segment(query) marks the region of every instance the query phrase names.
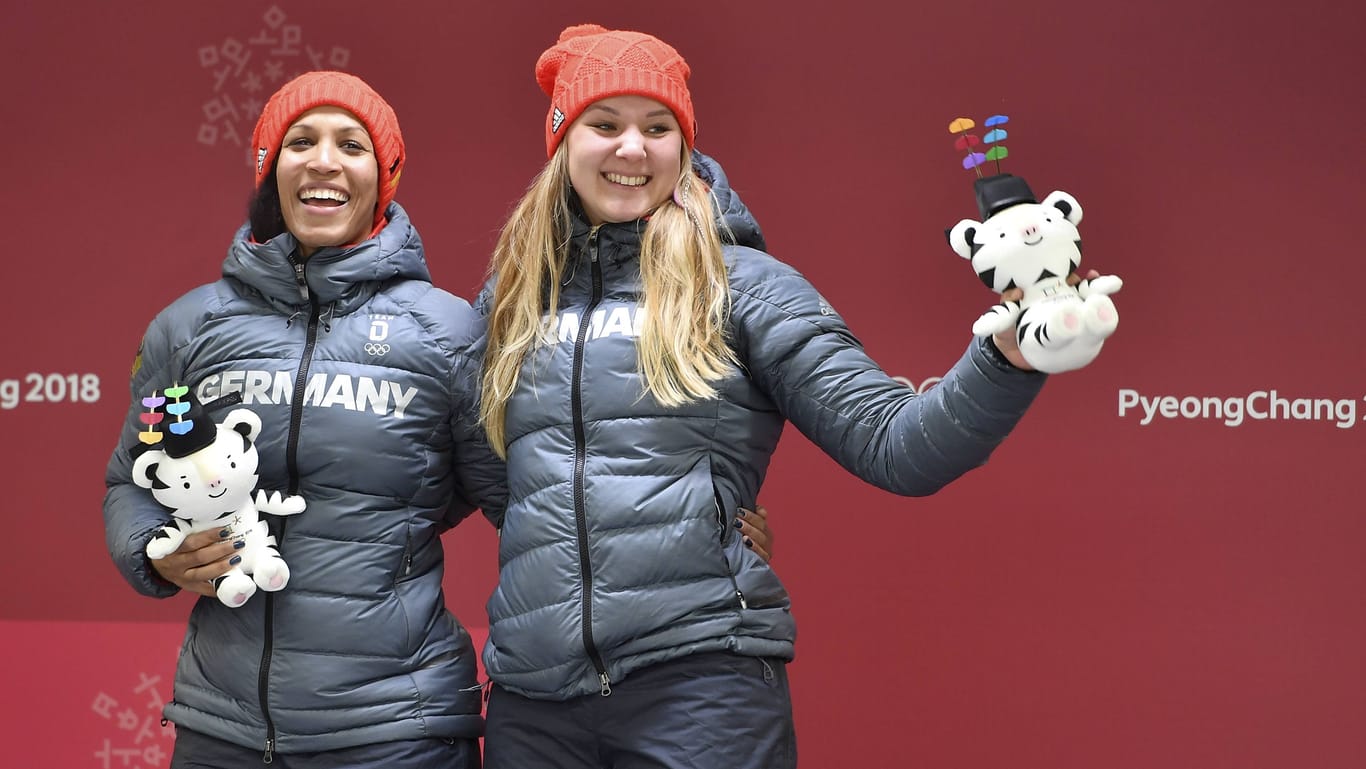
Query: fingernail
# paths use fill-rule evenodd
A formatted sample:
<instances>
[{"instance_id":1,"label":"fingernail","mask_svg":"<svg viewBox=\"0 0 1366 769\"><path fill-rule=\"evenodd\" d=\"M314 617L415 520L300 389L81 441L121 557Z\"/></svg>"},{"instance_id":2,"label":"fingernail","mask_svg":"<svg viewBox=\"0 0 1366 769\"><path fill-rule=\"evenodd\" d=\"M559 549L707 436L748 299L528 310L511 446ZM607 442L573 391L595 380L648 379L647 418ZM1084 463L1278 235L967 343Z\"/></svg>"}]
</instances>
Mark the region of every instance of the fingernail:
<instances>
[{"instance_id":1,"label":"fingernail","mask_svg":"<svg viewBox=\"0 0 1366 769\"><path fill-rule=\"evenodd\" d=\"M747 515L748 511L743 508L738 508L737 513L738 517L743 517Z\"/></svg>"},{"instance_id":2,"label":"fingernail","mask_svg":"<svg viewBox=\"0 0 1366 769\"><path fill-rule=\"evenodd\" d=\"M234 549L242 549L245 545L245 540L236 540L233 545Z\"/></svg>"},{"instance_id":3,"label":"fingernail","mask_svg":"<svg viewBox=\"0 0 1366 769\"><path fill-rule=\"evenodd\" d=\"M734 528L738 529L742 529L742 522L738 519L733 522Z\"/></svg>"},{"instance_id":4,"label":"fingernail","mask_svg":"<svg viewBox=\"0 0 1366 769\"><path fill-rule=\"evenodd\" d=\"M753 549L753 541L749 538L745 536L744 540L744 545L748 548Z\"/></svg>"},{"instance_id":5,"label":"fingernail","mask_svg":"<svg viewBox=\"0 0 1366 769\"><path fill-rule=\"evenodd\" d=\"M236 565L241 563L242 559L240 555L235 555L228 560L231 565Z\"/></svg>"},{"instance_id":6,"label":"fingernail","mask_svg":"<svg viewBox=\"0 0 1366 769\"><path fill-rule=\"evenodd\" d=\"M231 534L231 530L229 528L225 528L220 531L220 538L226 538Z\"/></svg>"}]
</instances>

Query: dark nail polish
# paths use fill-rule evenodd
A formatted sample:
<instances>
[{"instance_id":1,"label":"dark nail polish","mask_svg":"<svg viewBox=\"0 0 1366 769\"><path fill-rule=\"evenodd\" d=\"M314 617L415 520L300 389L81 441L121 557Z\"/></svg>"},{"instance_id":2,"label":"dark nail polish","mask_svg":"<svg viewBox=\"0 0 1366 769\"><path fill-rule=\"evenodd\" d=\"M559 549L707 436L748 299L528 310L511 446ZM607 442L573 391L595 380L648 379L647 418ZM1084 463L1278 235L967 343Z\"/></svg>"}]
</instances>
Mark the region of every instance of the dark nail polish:
<instances>
[{"instance_id":1,"label":"dark nail polish","mask_svg":"<svg viewBox=\"0 0 1366 769\"><path fill-rule=\"evenodd\" d=\"M227 538L231 534L231 530L229 528L225 528L220 531L220 538Z\"/></svg>"},{"instance_id":2,"label":"dark nail polish","mask_svg":"<svg viewBox=\"0 0 1366 769\"><path fill-rule=\"evenodd\" d=\"M741 508L737 508L737 515L740 517L745 517L748 513L747 509Z\"/></svg>"},{"instance_id":3,"label":"dark nail polish","mask_svg":"<svg viewBox=\"0 0 1366 769\"><path fill-rule=\"evenodd\" d=\"M740 520L736 520L732 523L736 529L741 529L742 527L742 523Z\"/></svg>"},{"instance_id":4,"label":"dark nail polish","mask_svg":"<svg viewBox=\"0 0 1366 769\"><path fill-rule=\"evenodd\" d=\"M230 565L236 565L241 563L242 559L240 555L234 555L229 561Z\"/></svg>"},{"instance_id":5,"label":"dark nail polish","mask_svg":"<svg viewBox=\"0 0 1366 769\"><path fill-rule=\"evenodd\" d=\"M753 547L753 541L747 537L743 539L745 547L752 549Z\"/></svg>"},{"instance_id":6,"label":"dark nail polish","mask_svg":"<svg viewBox=\"0 0 1366 769\"><path fill-rule=\"evenodd\" d=\"M245 547L245 540L238 540L234 542L233 548L239 550Z\"/></svg>"}]
</instances>

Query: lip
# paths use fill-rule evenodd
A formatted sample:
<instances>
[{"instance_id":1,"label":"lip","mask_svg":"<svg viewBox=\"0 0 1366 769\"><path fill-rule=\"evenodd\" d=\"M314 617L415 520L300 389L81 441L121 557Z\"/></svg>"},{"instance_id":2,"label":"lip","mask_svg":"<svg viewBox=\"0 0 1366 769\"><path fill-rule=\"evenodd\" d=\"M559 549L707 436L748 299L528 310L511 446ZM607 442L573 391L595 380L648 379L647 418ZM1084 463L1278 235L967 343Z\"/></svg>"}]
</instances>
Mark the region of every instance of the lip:
<instances>
[{"instance_id":1,"label":"lip","mask_svg":"<svg viewBox=\"0 0 1366 769\"><path fill-rule=\"evenodd\" d=\"M644 173L630 173L610 171L600 173L600 177L609 184L615 187L630 190L638 190L643 189L649 186L653 179L653 175ZM614 176L627 177L641 177L645 179L644 183L637 185L629 185L609 179L609 174Z\"/></svg>"},{"instance_id":2,"label":"lip","mask_svg":"<svg viewBox=\"0 0 1366 769\"><path fill-rule=\"evenodd\" d=\"M314 184L304 185L297 191L294 197L295 201L308 212L323 215L332 215L347 208L355 197L343 186L331 184ZM340 201L332 201L337 205L321 205L310 200L302 199L305 192L323 190L338 192L347 196L348 200L344 202Z\"/></svg>"}]
</instances>

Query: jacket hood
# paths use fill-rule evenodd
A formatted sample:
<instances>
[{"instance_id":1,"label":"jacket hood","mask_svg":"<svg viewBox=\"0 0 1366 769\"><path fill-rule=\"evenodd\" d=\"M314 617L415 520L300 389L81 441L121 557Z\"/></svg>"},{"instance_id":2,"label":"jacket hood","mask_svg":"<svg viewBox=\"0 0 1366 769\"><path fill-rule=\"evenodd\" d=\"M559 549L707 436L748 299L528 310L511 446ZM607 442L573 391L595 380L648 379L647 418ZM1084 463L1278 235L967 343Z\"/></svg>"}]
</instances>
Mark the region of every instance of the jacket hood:
<instances>
[{"instance_id":1,"label":"jacket hood","mask_svg":"<svg viewBox=\"0 0 1366 769\"><path fill-rule=\"evenodd\" d=\"M431 278L419 235L401 206L391 202L386 211L387 225L375 236L349 248L325 247L318 250L302 265L308 289L307 298L297 283L294 264L291 259L298 251L298 241L288 231L264 243L251 242L249 223L239 228L230 247L222 269L223 276L237 280L258 291L271 303L289 307L305 306L312 299L323 305L333 305L342 313L362 303L386 282L395 279L415 279L430 282Z\"/></svg>"},{"instance_id":2,"label":"jacket hood","mask_svg":"<svg viewBox=\"0 0 1366 769\"><path fill-rule=\"evenodd\" d=\"M717 203L716 219L722 227L723 239L732 244L746 246L766 252L766 245L759 225L737 193L730 185L724 170L716 160L694 149L690 155L695 172L709 185Z\"/></svg>"}]
</instances>

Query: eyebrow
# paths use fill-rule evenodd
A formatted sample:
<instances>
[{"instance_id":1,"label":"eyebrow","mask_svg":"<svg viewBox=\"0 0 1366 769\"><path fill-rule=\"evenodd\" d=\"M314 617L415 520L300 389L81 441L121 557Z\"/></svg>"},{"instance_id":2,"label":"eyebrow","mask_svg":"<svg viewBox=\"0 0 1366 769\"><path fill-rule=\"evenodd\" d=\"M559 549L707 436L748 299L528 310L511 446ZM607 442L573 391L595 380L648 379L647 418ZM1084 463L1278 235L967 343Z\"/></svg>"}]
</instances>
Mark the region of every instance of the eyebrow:
<instances>
[{"instance_id":1,"label":"eyebrow","mask_svg":"<svg viewBox=\"0 0 1366 769\"><path fill-rule=\"evenodd\" d=\"M292 124L286 129L286 133L292 130L297 129L312 131L319 130L311 123L305 121ZM349 133L360 132L368 134L367 129L362 125L349 125L338 129L338 133Z\"/></svg>"},{"instance_id":2,"label":"eyebrow","mask_svg":"<svg viewBox=\"0 0 1366 769\"><path fill-rule=\"evenodd\" d=\"M650 118L674 114L671 110L667 108L657 109L646 114L646 118ZM595 104L588 108L589 111L596 109L604 111L616 116L620 115L619 111L613 108L599 104Z\"/></svg>"}]
</instances>

